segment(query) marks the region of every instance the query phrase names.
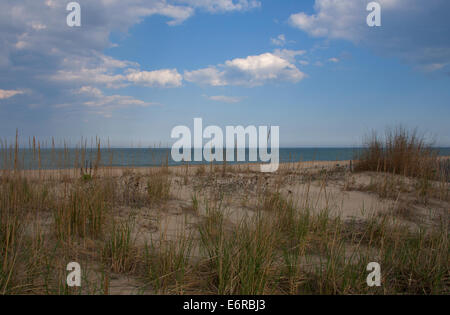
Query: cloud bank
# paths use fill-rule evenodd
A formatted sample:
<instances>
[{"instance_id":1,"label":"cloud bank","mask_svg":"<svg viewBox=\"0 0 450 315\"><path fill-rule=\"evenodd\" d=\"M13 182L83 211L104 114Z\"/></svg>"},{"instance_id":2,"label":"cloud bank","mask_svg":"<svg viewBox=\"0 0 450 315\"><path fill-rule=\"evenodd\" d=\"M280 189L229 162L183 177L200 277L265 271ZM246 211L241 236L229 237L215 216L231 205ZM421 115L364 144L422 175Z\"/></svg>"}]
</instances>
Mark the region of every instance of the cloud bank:
<instances>
[{"instance_id":1,"label":"cloud bank","mask_svg":"<svg viewBox=\"0 0 450 315\"><path fill-rule=\"evenodd\" d=\"M378 0L382 10L382 27L367 27L366 18L369 12L365 9L369 1L363 0L316 0L314 5L315 13L311 14L300 12L291 15L289 19L290 24L314 37L330 39L339 39L351 41L358 45L365 46L379 54L398 58L414 67L427 71L434 71L442 69L450 65L450 36L450 23L448 23L448 12L450 12L450 1L444 0Z\"/></svg>"},{"instance_id":2,"label":"cloud bank","mask_svg":"<svg viewBox=\"0 0 450 315\"><path fill-rule=\"evenodd\" d=\"M7 99L12 97L16 95L24 94L24 92L23 91L15 90L4 90L0 89L0 100L3 99Z\"/></svg>"},{"instance_id":3,"label":"cloud bank","mask_svg":"<svg viewBox=\"0 0 450 315\"><path fill-rule=\"evenodd\" d=\"M110 36L112 32L121 32L126 34L129 28L149 17L158 15L166 18L166 23L171 26L179 25L196 14L197 9L213 14L246 11L261 7L261 2L253 0L78 0L82 9L82 28L69 28L66 24L66 6L68 2L57 0L5 0L0 2L0 86L1 92L0 99L10 98L21 93L13 90L28 90L26 103L32 103L36 107L74 107L79 109L81 105L89 104L96 107L113 108L112 103L130 106L141 106L150 102L120 97L116 92L113 97L107 97L101 89L117 89L132 85L159 88L173 88L182 86L182 75L175 69L141 69L139 64L125 60L117 60L104 54L105 49L112 47ZM103 94L72 93L75 88L79 90L86 86L90 86ZM41 91L47 91L44 99ZM91 103L84 98L91 97Z\"/></svg>"}]
</instances>

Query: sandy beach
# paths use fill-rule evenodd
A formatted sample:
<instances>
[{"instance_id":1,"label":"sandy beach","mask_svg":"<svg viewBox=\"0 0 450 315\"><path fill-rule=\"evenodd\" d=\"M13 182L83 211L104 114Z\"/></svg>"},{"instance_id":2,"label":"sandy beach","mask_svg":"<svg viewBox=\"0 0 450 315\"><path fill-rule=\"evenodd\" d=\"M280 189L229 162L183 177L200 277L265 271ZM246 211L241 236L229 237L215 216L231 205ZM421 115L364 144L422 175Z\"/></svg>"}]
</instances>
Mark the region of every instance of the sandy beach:
<instances>
[{"instance_id":1,"label":"sandy beach","mask_svg":"<svg viewBox=\"0 0 450 315\"><path fill-rule=\"evenodd\" d=\"M437 190L424 200L417 192L415 180L403 176L372 172L352 172L350 161L306 162L281 164L277 173L260 173L258 165L188 165L175 167L123 168L106 167L93 170L89 177L80 177L80 170L57 170L21 171L14 174L2 174L2 181L8 181L8 176L24 178L37 189L51 195L54 201L44 206L24 229L32 237L39 229L39 235L53 242L55 235L55 224L64 219L67 211L74 211L74 207L64 203L67 198L83 205L100 204L108 209L102 216L101 236L80 231L74 234L71 225L58 227L64 229L56 236L68 240L77 256L84 251L85 263L92 272L89 281L97 282L105 265L109 264L107 294L151 294L159 292L173 293L180 288L172 282L164 284L163 288L154 285L146 285L138 271L143 260L143 251L151 244L155 250L169 250L166 246L174 250L189 240L189 251L184 258L192 270L194 278L199 276L197 269L211 259L204 248L205 226L220 218L210 229L232 235L244 227L251 231L263 216L266 224L275 222L278 230L284 215L293 209L302 215L326 222L332 227L338 219L340 228L351 229L347 232L341 231L340 238L349 233L362 233L369 222L376 222L380 219L387 224L408 229L416 232L423 228L434 228L445 222L448 227L450 206L448 198L440 196L438 192L448 195L449 187L438 182L430 183ZM96 258L95 252L105 251L104 244L111 232L118 224L127 231L129 252L122 253L123 257L104 258L105 253ZM313 239L323 237L311 232L311 243L302 255L303 272L314 273L325 257L316 251ZM343 239L343 256L351 260L355 252L362 252L372 256L372 260L381 259L380 248ZM200 293L207 289L192 282L182 292ZM58 202L62 202L64 210L58 212ZM92 219L85 221L83 229L89 225ZM48 209L54 202L56 209ZM164 275L160 274L153 281Z\"/></svg>"}]
</instances>

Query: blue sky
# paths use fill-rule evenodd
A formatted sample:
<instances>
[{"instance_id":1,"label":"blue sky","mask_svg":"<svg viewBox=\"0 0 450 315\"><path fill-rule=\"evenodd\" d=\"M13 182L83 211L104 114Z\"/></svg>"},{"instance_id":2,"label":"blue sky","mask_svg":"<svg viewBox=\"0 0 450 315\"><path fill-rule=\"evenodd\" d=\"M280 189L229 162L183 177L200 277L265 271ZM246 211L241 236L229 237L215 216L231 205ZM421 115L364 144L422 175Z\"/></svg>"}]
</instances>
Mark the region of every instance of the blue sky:
<instances>
[{"instance_id":1,"label":"blue sky","mask_svg":"<svg viewBox=\"0 0 450 315\"><path fill-rule=\"evenodd\" d=\"M0 5L0 136L5 137L13 136L17 127L23 136L54 137L76 141L80 136L109 138L115 146L140 146L171 143L170 132L177 125L193 126L193 118L202 117L205 125L279 125L281 146L345 146L358 145L364 135L373 130L383 131L386 127L401 124L412 128L417 127L435 139L438 145L450 146L450 20L446 17L450 9L450 2L443 0L379 0L382 10L382 27L370 29L366 23L368 1L362 0L260 0L166 0L102 0L78 1L82 9L82 27L72 29L66 25L66 6L69 1L55 0L5 0Z\"/></svg>"}]
</instances>

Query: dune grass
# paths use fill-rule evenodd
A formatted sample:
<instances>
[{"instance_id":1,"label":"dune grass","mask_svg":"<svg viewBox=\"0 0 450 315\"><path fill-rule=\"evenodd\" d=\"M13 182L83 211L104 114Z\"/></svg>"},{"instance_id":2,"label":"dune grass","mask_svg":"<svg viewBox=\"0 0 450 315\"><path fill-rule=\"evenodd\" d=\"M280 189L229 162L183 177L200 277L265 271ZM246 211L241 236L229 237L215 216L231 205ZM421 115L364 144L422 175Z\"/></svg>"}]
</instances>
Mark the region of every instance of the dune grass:
<instances>
[{"instance_id":1,"label":"dune grass","mask_svg":"<svg viewBox=\"0 0 450 315\"><path fill-rule=\"evenodd\" d=\"M365 139L364 148L357 158L357 162L354 168L358 171L380 171L414 177L426 177L432 179L437 179L440 174L437 171L439 167L438 158L438 152L433 147L433 143L427 140L424 136L420 136L417 130L409 130L401 126L394 129L388 129L384 137L380 137L374 132Z\"/></svg>"},{"instance_id":2,"label":"dune grass","mask_svg":"<svg viewBox=\"0 0 450 315\"><path fill-rule=\"evenodd\" d=\"M94 161L92 168L79 164L73 176L65 177L63 171L57 172L55 177L45 177L43 172L27 173L20 169L17 140L15 146L9 146L1 152L4 162L0 180L0 294L108 294L115 279L122 276L133 279L137 284L136 293L161 294L352 294L449 294L449 222L412 229L390 213L369 216L364 219L346 220L330 211L331 205L317 208L315 200L298 200L281 189L285 175L282 171L272 175L275 185L268 185L261 174L257 174L255 202L251 202L250 191L227 192L223 183L250 171L240 172L227 167L212 168L201 166L189 176L186 168L179 177L168 167L156 168L144 173L125 171L120 175L108 174L108 167ZM377 172L384 181L373 182L374 190L387 193L384 197L396 199L388 193L408 187L418 193L416 201L420 202L421 181L425 177L430 184L426 194L430 200L449 191L445 181L437 181L436 157L427 145L414 135L399 130L384 144L375 139L357 163L357 169ZM187 197L194 223L187 222L173 236L161 227L144 230L137 214L155 217L171 209L170 205L177 201L173 195L177 180L181 188L192 182L207 182L214 190L196 189ZM66 284L66 264L72 261L78 261L83 267L82 288L69 288ZM382 287L367 287L367 264L374 261L382 265ZM301 177L309 192L310 185L319 185L325 192L332 170L321 170L317 175ZM251 211L236 222L229 220L232 215L227 197ZM406 186L405 174L419 186ZM33 139L36 148L36 160L40 160L37 140Z\"/></svg>"}]
</instances>

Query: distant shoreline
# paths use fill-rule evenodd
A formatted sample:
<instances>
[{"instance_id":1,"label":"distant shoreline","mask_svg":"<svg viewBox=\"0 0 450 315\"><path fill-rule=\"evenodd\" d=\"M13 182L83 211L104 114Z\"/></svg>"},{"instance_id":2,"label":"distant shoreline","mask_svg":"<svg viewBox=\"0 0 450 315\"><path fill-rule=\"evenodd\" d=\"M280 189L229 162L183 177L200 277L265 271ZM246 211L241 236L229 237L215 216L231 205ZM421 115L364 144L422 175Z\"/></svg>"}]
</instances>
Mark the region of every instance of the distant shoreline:
<instances>
[{"instance_id":1,"label":"distant shoreline","mask_svg":"<svg viewBox=\"0 0 450 315\"><path fill-rule=\"evenodd\" d=\"M150 173L164 169L168 169L181 175L185 175L187 169L189 174L195 174L195 172L203 167L205 171L209 171L212 163L205 163L203 164L165 165L159 166L100 166L97 170L97 174L92 168L92 175L101 177L110 176L121 176L125 172L129 171L143 174ZM287 168L292 168L297 170L328 169L335 167L348 167L353 160L332 160L328 161L308 161L286 162L280 162L280 166L279 171L283 171ZM73 178L80 178L80 168L75 168L70 168L59 169L23 170L17 171L27 177L36 178L51 178L58 177L62 179ZM233 164L226 164L226 168L230 171L241 171L260 172L260 166L262 163L238 163ZM217 172L224 167L224 163L216 163L212 165ZM450 155L437 157L440 159L450 159ZM0 170L1 176L5 170ZM269 175L273 173L260 173ZM14 172L12 169L8 171Z\"/></svg>"},{"instance_id":2,"label":"distant shoreline","mask_svg":"<svg viewBox=\"0 0 450 315\"><path fill-rule=\"evenodd\" d=\"M0 162L0 169L12 169L18 162L18 168L28 170L54 170L78 168L89 168L96 165L111 167L128 167L140 168L157 167L166 165L171 166L182 166L186 164L193 165L208 165L212 163L206 161L179 162L173 160L169 149L148 148L126 149L112 149L104 148L99 150L94 148L82 150L78 149L42 149L41 150L23 149L19 150L17 160L14 151L2 151ZM280 164L310 161L334 161L334 162L354 160L363 149L355 148L281 148L279 151L279 162ZM227 165L242 165L263 163L260 159L253 161L249 161L249 153L247 149L246 154L245 161L241 162L227 161ZM450 156L450 148L439 148L439 156ZM225 162L213 162L214 165L221 165ZM195 152L191 152L193 158Z\"/></svg>"}]
</instances>

